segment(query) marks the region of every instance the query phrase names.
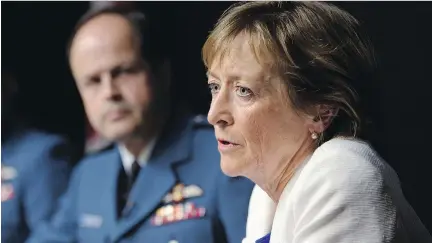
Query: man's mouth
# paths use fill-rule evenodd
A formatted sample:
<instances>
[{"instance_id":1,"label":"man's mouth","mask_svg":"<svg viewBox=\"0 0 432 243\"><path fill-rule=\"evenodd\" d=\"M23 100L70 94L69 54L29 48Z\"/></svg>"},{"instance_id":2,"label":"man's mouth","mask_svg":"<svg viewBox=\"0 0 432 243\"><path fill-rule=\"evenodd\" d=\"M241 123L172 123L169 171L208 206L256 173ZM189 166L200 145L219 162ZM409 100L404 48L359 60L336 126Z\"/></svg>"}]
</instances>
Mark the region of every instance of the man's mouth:
<instances>
[{"instance_id":1,"label":"man's mouth","mask_svg":"<svg viewBox=\"0 0 432 243\"><path fill-rule=\"evenodd\" d=\"M121 119L125 117L128 113L128 111L123 109L124 110L120 110L120 109L118 110L114 110L107 113L107 118L112 121L116 121Z\"/></svg>"}]
</instances>

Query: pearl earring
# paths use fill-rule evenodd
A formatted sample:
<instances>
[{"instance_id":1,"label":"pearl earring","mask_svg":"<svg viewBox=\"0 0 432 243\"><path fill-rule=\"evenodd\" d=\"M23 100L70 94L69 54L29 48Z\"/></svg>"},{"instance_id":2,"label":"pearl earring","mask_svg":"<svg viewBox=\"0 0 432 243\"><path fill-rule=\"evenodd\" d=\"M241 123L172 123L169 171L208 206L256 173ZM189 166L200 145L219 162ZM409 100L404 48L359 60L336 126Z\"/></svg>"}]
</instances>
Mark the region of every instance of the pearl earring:
<instances>
[{"instance_id":1,"label":"pearl earring","mask_svg":"<svg viewBox=\"0 0 432 243\"><path fill-rule=\"evenodd\" d=\"M318 134L316 132L312 132L311 135L312 139L315 140L318 138Z\"/></svg>"}]
</instances>

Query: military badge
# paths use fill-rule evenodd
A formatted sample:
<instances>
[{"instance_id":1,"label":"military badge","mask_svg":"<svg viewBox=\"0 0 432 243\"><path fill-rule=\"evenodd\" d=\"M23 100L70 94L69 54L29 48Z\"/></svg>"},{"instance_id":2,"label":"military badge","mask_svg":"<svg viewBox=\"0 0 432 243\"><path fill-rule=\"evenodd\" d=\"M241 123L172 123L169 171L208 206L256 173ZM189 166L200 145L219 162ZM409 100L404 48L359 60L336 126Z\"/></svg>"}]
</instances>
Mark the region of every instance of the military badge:
<instances>
[{"instance_id":1,"label":"military badge","mask_svg":"<svg viewBox=\"0 0 432 243\"><path fill-rule=\"evenodd\" d=\"M155 216L151 219L152 225L158 226L179 221L191 219L204 217L206 212L205 208L201 207L196 207L193 203L190 202L186 203L182 203L171 205L166 205L160 208L156 211Z\"/></svg>"},{"instance_id":2,"label":"military badge","mask_svg":"<svg viewBox=\"0 0 432 243\"><path fill-rule=\"evenodd\" d=\"M165 204L173 202L177 203L183 201L184 199L202 196L203 195L203 191L199 186L195 185L190 185L186 186L183 184L179 183L173 188L172 192L168 194L164 197L163 201Z\"/></svg>"},{"instance_id":3,"label":"military badge","mask_svg":"<svg viewBox=\"0 0 432 243\"><path fill-rule=\"evenodd\" d=\"M12 184L4 184L2 185L1 186L1 201L4 202L9 200L13 198L14 196L14 189Z\"/></svg>"}]
</instances>

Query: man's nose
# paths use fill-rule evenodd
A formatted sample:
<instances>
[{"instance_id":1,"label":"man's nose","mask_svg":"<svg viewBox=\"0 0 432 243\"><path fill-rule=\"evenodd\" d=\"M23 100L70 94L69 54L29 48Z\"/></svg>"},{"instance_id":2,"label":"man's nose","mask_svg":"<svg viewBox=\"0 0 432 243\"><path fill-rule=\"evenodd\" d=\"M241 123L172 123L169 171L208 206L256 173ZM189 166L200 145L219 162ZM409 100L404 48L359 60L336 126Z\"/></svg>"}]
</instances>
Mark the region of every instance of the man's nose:
<instances>
[{"instance_id":1,"label":"man's nose","mask_svg":"<svg viewBox=\"0 0 432 243\"><path fill-rule=\"evenodd\" d=\"M118 100L121 98L120 91L117 84L111 74L107 73L101 76L101 80L102 84L104 97L109 100Z\"/></svg>"}]
</instances>

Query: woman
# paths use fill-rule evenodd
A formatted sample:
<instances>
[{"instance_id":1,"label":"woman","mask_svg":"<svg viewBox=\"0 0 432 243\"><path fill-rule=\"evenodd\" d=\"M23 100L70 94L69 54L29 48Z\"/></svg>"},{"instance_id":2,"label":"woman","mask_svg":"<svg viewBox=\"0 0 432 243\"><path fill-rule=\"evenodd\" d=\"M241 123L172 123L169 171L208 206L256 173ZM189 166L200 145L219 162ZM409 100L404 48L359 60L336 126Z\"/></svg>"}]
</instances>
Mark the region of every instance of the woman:
<instances>
[{"instance_id":1,"label":"woman","mask_svg":"<svg viewBox=\"0 0 432 243\"><path fill-rule=\"evenodd\" d=\"M208 69L208 83L213 97L207 120L214 126L221 158L221 168L227 175L248 177L266 192L277 205L270 236L262 238L272 243L303 242L321 243L354 242L432 242L432 238L404 197L396 174L377 154L369 144L360 139L362 115L357 91L362 91L374 68L374 59L371 46L359 29L359 22L348 13L332 5L321 2L248 2L235 5L225 12L209 36L203 48L203 60Z\"/></svg>"}]
</instances>

